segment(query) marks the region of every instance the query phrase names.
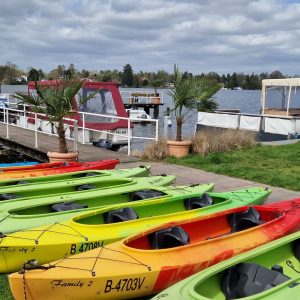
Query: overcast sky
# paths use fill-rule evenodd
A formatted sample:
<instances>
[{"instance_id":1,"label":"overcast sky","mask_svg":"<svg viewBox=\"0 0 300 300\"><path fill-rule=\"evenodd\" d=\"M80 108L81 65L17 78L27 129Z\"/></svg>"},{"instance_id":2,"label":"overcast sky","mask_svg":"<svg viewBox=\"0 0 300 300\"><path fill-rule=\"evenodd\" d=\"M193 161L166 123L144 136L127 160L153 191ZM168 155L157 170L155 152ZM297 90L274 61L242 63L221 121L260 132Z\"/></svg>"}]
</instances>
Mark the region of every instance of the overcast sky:
<instances>
[{"instance_id":1,"label":"overcast sky","mask_svg":"<svg viewBox=\"0 0 300 300\"><path fill-rule=\"evenodd\" d=\"M2 0L0 7L0 66L10 61L26 71L29 67L42 68L45 72L55 68L60 64L68 67L70 63L74 63L77 69L101 70L112 69L122 70L124 65L129 63L135 72L165 70L172 73L174 63L178 64L181 70L197 74L213 71L220 73L242 72L247 73L271 72L277 70L290 75L300 74L300 1L276 0L261 0L257 1L231 0L108 0Z\"/></svg>"}]
</instances>

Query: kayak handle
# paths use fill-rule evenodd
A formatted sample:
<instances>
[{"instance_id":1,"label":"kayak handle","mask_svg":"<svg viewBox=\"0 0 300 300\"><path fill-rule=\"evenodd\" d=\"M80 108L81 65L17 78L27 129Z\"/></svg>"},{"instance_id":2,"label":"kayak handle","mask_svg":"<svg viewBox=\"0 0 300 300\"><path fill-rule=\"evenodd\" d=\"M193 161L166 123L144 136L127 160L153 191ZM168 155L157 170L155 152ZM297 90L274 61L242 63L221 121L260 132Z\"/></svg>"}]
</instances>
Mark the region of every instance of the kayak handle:
<instances>
[{"instance_id":1,"label":"kayak handle","mask_svg":"<svg viewBox=\"0 0 300 300\"><path fill-rule=\"evenodd\" d=\"M24 271L31 270L35 270L37 269L46 270L56 267L53 265L46 266L40 265L42 266L37 265L38 263L36 259L32 259L27 261L22 265L21 271L18 272L21 274L26 272Z\"/></svg>"}]
</instances>

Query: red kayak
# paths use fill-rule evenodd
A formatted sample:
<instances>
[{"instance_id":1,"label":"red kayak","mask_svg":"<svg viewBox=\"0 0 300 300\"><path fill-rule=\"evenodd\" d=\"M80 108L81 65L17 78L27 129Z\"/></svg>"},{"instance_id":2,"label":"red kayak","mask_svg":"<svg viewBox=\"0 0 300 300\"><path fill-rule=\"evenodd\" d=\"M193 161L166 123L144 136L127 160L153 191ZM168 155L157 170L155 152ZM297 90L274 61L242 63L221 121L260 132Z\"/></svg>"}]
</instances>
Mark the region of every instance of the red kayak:
<instances>
[{"instance_id":1,"label":"red kayak","mask_svg":"<svg viewBox=\"0 0 300 300\"><path fill-rule=\"evenodd\" d=\"M3 180L13 178L18 178L31 177L51 175L65 173L81 171L89 170L93 170L114 169L119 162L118 158L115 160L103 160L87 162L80 163L78 162L64 162L46 163L32 166L9 168L4 168L0 169L0 180Z\"/></svg>"}]
</instances>

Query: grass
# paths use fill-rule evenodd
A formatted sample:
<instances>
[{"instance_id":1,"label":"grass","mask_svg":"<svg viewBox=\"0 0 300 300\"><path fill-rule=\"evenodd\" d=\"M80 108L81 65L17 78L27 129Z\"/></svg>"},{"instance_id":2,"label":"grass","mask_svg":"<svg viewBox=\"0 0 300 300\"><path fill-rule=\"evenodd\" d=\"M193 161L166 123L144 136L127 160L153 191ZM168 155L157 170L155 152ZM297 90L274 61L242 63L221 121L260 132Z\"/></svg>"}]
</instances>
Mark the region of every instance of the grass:
<instances>
[{"instance_id":1,"label":"grass","mask_svg":"<svg viewBox=\"0 0 300 300\"><path fill-rule=\"evenodd\" d=\"M216 173L249 180L274 186L281 187L292 190L300 191L300 142L294 144L277 146L266 146L258 145L255 147L248 149L240 149L227 152L216 152L208 154L204 156L200 155L190 155L184 158L178 159L171 157L166 159L167 162L200 169Z\"/></svg>"},{"instance_id":2,"label":"grass","mask_svg":"<svg viewBox=\"0 0 300 300\"><path fill-rule=\"evenodd\" d=\"M8 281L7 274L0 274L0 299L3 300L12 300L13 298L10 291Z\"/></svg>"},{"instance_id":3,"label":"grass","mask_svg":"<svg viewBox=\"0 0 300 300\"><path fill-rule=\"evenodd\" d=\"M166 158L168 154L167 139L163 138L161 138L156 142L151 143L146 146L143 154L142 155L142 159L147 160L156 161L160 161Z\"/></svg>"}]
</instances>

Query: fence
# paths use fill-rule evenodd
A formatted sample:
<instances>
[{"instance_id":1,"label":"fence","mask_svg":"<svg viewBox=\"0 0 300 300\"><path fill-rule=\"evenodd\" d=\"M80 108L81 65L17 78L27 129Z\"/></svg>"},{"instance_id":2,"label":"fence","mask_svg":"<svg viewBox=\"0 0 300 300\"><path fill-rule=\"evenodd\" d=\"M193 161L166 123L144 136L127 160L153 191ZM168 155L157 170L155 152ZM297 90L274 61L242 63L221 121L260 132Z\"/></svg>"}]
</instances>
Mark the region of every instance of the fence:
<instances>
[{"instance_id":1,"label":"fence","mask_svg":"<svg viewBox=\"0 0 300 300\"><path fill-rule=\"evenodd\" d=\"M273 134L280 134L288 136L300 132L300 117L290 116L283 116L251 114L232 113L224 112L216 112L210 113L202 112L198 112L198 117L197 124L207 126L224 128L233 129L239 129L259 132L260 131Z\"/></svg>"},{"instance_id":2,"label":"fence","mask_svg":"<svg viewBox=\"0 0 300 300\"><path fill-rule=\"evenodd\" d=\"M87 134L91 132L103 133L109 136L123 137L127 142L128 147L127 154L131 156L131 142L133 139L152 140L158 141L158 132L159 120L155 119L147 119L147 122L155 123L155 137L133 136L131 128L131 121L142 121L137 118L129 118L110 115L81 112L77 112L80 114L82 122L82 126L78 126L78 121L71 118L65 118L65 120L74 125L66 124L67 131L69 130L70 134L66 138L74 141L74 150L77 151L77 143L86 144ZM43 117L44 115L39 113L35 113L28 110L25 105L21 105L22 109L20 109L20 105L16 108L11 108L7 103L2 107L0 109L0 113L3 117L0 121L0 123L6 124L6 138L10 139L10 126L18 127L34 131L35 148L38 148L38 133L42 133L57 136L53 127L48 124L48 127L44 126L44 132L41 128L41 124L37 123L42 121L39 117ZM110 130L98 130L89 128L85 120L90 116L92 116L110 119L123 120L127 120L127 134L117 132ZM34 126L28 126L28 119L34 119ZM71 136L71 126L72 128L72 136ZM49 121L43 120L47 123Z\"/></svg>"}]
</instances>

